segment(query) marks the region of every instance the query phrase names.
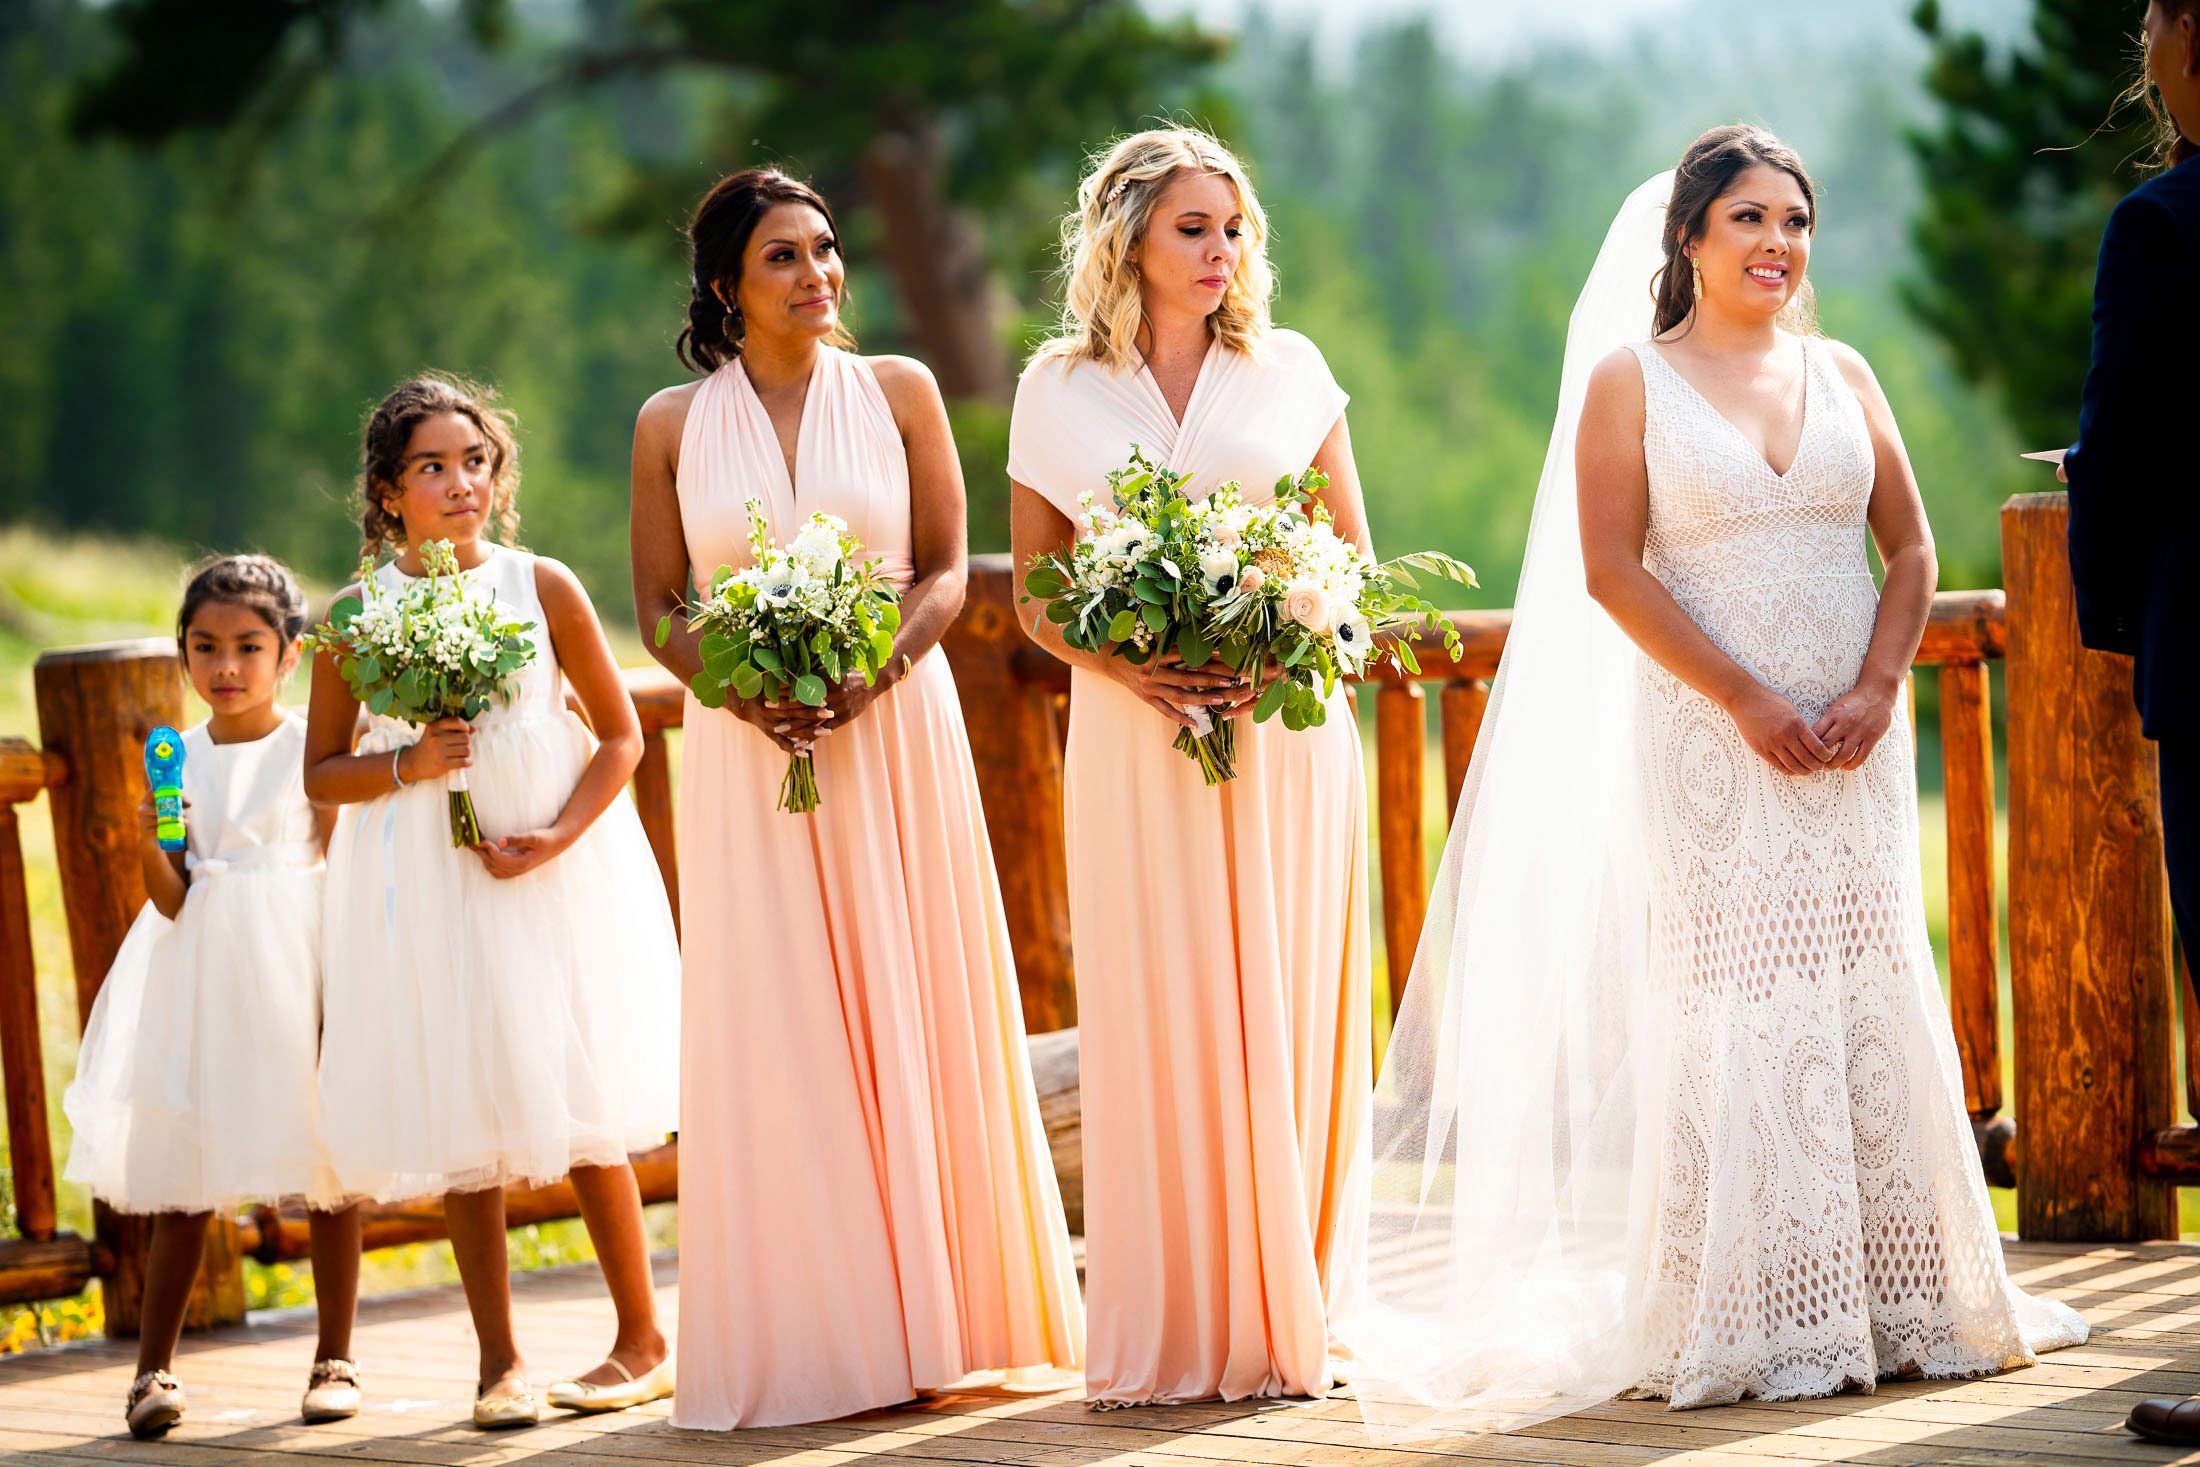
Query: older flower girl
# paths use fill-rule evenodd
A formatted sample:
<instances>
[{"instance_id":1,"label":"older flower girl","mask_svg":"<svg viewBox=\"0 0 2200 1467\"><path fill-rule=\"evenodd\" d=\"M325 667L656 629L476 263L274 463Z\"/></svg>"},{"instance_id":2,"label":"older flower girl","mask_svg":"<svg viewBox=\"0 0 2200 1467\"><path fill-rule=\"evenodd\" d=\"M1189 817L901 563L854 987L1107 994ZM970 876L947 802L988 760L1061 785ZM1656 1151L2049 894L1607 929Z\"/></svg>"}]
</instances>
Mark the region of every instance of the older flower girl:
<instances>
[{"instance_id":1,"label":"older flower girl","mask_svg":"<svg viewBox=\"0 0 2200 1467\"><path fill-rule=\"evenodd\" d=\"M656 1318L639 1195L627 1154L660 1143L677 1122L677 941L661 881L625 786L641 755L640 727L589 599L569 569L506 544L516 527L517 443L487 393L439 376L401 385L371 416L364 439L363 520L368 549L399 552L372 574L391 593L422 571L421 547L449 541L462 575L487 588L534 643L509 700L469 722L446 718L419 730L392 717L373 716L353 749L360 707L331 654L315 660L305 784L316 799L344 807L330 849L326 950L329 1044L320 1076L331 1156L345 1185L384 1200L439 1191L481 1349L473 1419L481 1427L533 1425L542 1411L511 1329L503 1186L570 1177L617 1309L618 1334L604 1363L547 1391L548 1404L576 1410L614 1410L670 1394L673 1368ZM464 770L484 839L470 849L453 848L447 793ZM587 715L586 725L564 706L568 677Z\"/></svg>"}]
</instances>

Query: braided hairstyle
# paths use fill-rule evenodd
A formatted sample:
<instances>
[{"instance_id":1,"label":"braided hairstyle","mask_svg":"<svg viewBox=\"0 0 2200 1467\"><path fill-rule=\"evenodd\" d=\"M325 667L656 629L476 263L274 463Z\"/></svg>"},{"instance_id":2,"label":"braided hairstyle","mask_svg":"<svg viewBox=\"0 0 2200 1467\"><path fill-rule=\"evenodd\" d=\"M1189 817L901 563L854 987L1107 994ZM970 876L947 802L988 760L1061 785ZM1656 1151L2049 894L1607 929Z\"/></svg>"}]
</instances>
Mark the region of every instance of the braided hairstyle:
<instances>
[{"instance_id":1,"label":"braided hairstyle","mask_svg":"<svg viewBox=\"0 0 2200 1467\"><path fill-rule=\"evenodd\" d=\"M1651 281L1655 307L1653 336L1661 337L1687 320L1696 306L1694 273L1685 248L1705 232L1710 210L1750 168L1764 165L1788 174L1797 182L1816 222L1817 198L1815 186L1798 155L1768 131L1744 123L1707 130L1687 149L1676 167L1663 238L1665 262ZM1816 333L1815 293L1807 277L1781 313L1781 324L1805 335Z\"/></svg>"},{"instance_id":2,"label":"braided hairstyle","mask_svg":"<svg viewBox=\"0 0 2200 1467\"><path fill-rule=\"evenodd\" d=\"M455 413L468 418L481 434L489 453L492 473L492 501L489 520L493 540L516 547L519 519L516 498L519 481L519 450L512 413L499 407L495 389L449 374L430 371L398 386L371 412L364 429L359 487L363 555L376 556L386 547L402 548L406 543L402 519L384 505L383 496L397 485L415 428L429 418Z\"/></svg>"},{"instance_id":3,"label":"braided hairstyle","mask_svg":"<svg viewBox=\"0 0 2200 1467\"><path fill-rule=\"evenodd\" d=\"M177 621L177 641L180 652L194 617L209 604L241 605L257 614L278 634L286 648L303 634L307 619L307 601L297 578L280 562L265 554L215 555L195 564L189 575Z\"/></svg>"},{"instance_id":4,"label":"braided hairstyle","mask_svg":"<svg viewBox=\"0 0 2200 1467\"><path fill-rule=\"evenodd\" d=\"M780 204L804 204L819 211L837 239L841 233L830 205L814 187L773 167L745 169L720 180L700 201L686 230L691 262L691 292L686 321L674 347L681 362L701 376L739 358L745 329L736 300L745 249L766 212ZM827 343L846 350L854 347L854 337L838 324ZM841 304L847 303L844 285Z\"/></svg>"}]
</instances>

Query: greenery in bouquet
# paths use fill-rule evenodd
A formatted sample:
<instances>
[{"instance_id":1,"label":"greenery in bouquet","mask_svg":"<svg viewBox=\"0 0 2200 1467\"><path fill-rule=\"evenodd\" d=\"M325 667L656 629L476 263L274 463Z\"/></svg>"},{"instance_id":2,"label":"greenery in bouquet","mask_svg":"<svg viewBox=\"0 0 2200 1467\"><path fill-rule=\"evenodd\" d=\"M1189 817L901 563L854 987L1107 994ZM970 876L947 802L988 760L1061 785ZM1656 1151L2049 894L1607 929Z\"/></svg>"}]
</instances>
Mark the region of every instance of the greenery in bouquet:
<instances>
[{"instance_id":1,"label":"greenery in bouquet","mask_svg":"<svg viewBox=\"0 0 2200 1467\"><path fill-rule=\"evenodd\" d=\"M1335 531L1331 514L1317 499L1329 481L1318 469L1279 479L1270 504L1248 505L1234 482L1201 499L1184 493L1189 474L1154 465L1135 446L1127 466L1108 474L1108 505L1083 495L1080 536L1065 550L1035 556L1025 576L1026 602L1037 600L1073 649L1122 657L1138 666L1172 653L1188 668L1218 662L1262 689L1251 710L1257 723L1278 716L1293 730L1320 725L1340 674L1358 674L1386 655L1417 673L1419 663L1408 641L1378 642L1378 635L1420 628L1438 633L1455 657L1459 640L1437 607L1419 595L1419 574L1475 585L1472 569L1446 555L1428 551L1377 565ZM1235 738L1229 718L1180 731L1174 746L1196 760L1210 786L1235 777Z\"/></svg>"},{"instance_id":2,"label":"greenery in bouquet","mask_svg":"<svg viewBox=\"0 0 2200 1467\"><path fill-rule=\"evenodd\" d=\"M332 606L328 620L307 633L306 645L332 655L351 693L374 715L398 719L419 727L451 717L469 721L510 697L514 678L534 657L533 623L513 619L487 586L463 577L450 541L436 540L419 547L424 573L393 592L379 583L371 555L359 565L359 595L345 595ZM447 775L453 846L470 847L483 839L463 769Z\"/></svg>"},{"instance_id":3,"label":"greenery in bouquet","mask_svg":"<svg viewBox=\"0 0 2200 1467\"><path fill-rule=\"evenodd\" d=\"M703 669L690 682L697 699L709 708L723 707L729 698L783 697L813 708L823 706L833 687L858 674L869 687L890 659L901 618L898 592L874 561L861 560L862 545L838 516L814 513L789 545L774 543L759 500L748 500L751 564L741 569L719 566L704 595L684 608L689 628L698 635ZM779 809L801 814L818 808L819 794L811 753L792 754L777 804ZM672 634L669 614L656 626L656 643L662 647Z\"/></svg>"}]
</instances>

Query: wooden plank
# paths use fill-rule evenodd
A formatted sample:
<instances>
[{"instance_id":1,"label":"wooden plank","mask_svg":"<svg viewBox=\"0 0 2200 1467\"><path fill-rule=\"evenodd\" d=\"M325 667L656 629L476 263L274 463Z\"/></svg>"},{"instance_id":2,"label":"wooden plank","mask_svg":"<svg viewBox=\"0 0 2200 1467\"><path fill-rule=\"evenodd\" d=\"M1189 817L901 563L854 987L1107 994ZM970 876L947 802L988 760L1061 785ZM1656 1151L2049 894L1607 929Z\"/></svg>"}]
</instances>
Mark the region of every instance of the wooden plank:
<instances>
[{"instance_id":1,"label":"wooden plank","mask_svg":"<svg viewBox=\"0 0 2200 1467\"><path fill-rule=\"evenodd\" d=\"M1417 683L1384 685L1377 694L1377 733L1378 841L1391 1012L1399 1012L1424 918L1428 891L1424 838L1424 788L1427 733L1424 696Z\"/></svg>"},{"instance_id":2,"label":"wooden plank","mask_svg":"<svg viewBox=\"0 0 2200 1467\"><path fill-rule=\"evenodd\" d=\"M1951 1014L1961 1061L1967 1107L1978 1120L1994 1115L2004 1105L2000 1040L1994 851L1995 796L1989 677L1985 663L1949 663L1940 668L1939 683L1947 836L1947 869Z\"/></svg>"},{"instance_id":3,"label":"wooden plank","mask_svg":"<svg viewBox=\"0 0 2200 1467\"><path fill-rule=\"evenodd\" d=\"M10 1178L18 1233L34 1242L53 1238L57 1227L54 1155L49 1127L35 963L30 932L30 914L17 813L14 804L0 802L0 1083L4 1083Z\"/></svg>"},{"instance_id":4,"label":"wooden plank","mask_svg":"<svg viewBox=\"0 0 2200 1467\"><path fill-rule=\"evenodd\" d=\"M1446 682L1441 693L1440 710L1446 779L1447 819L1455 818L1460 794L1486 713L1490 689L1489 683L1481 678Z\"/></svg>"},{"instance_id":5,"label":"wooden plank","mask_svg":"<svg viewBox=\"0 0 2200 1467\"><path fill-rule=\"evenodd\" d=\"M2189 949L2181 938L2178 943L2176 988L2185 1067L2186 1113L2200 1118L2200 1007L2196 1005Z\"/></svg>"},{"instance_id":6,"label":"wooden plank","mask_svg":"<svg viewBox=\"0 0 2200 1467\"><path fill-rule=\"evenodd\" d=\"M2003 512L2004 567L2008 585L2008 711L2013 1004L2017 1067L2015 1107L2025 1126L2019 1224L2024 1237L2107 1239L2172 1236L2177 1228L2173 1193L2132 1162L2136 1141L2171 1124L2174 1111L2169 935L2156 768L2132 706L2130 660L2087 651L2078 642L2067 550L2067 501L2059 494L2012 498Z\"/></svg>"}]
</instances>

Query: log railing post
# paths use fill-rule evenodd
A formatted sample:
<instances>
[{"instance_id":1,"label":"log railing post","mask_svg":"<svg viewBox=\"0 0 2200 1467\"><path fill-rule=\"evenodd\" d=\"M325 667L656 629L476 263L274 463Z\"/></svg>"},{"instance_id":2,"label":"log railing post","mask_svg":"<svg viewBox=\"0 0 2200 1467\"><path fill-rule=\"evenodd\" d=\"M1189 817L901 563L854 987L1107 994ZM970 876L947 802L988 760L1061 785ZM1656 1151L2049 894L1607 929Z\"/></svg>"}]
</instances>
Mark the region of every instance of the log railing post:
<instances>
[{"instance_id":1,"label":"log railing post","mask_svg":"<svg viewBox=\"0 0 2200 1467\"><path fill-rule=\"evenodd\" d=\"M1487 709L1491 685L1480 678L1446 681L1440 696L1441 733L1445 764L1447 820L1456 816L1457 804Z\"/></svg>"},{"instance_id":2,"label":"log railing post","mask_svg":"<svg viewBox=\"0 0 2200 1467\"><path fill-rule=\"evenodd\" d=\"M2137 1170L2139 1142L2168 1124L2174 1113L2169 935L2156 765L2132 706L2130 661L2087 651L2079 644L2067 548L2068 501L2060 494L2017 496L2003 510L2004 565L2008 598L2008 709L2011 929L2017 1113L2023 1132L2019 1224L2026 1239L2081 1241L2175 1237L2175 1193Z\"/></svg>"},{"instance_id":3,"label":"log railing post","mask_svg":"<svg viewBox=\"0 0 2200 1467\"><path fill-rule=\"evenodd\" d=\"M1942 748L1947 832L1948 932L1952 1017L1963 1069L1966 1104L1976 1121L1993 1117L2003 1106L2000 1040L1994 854L1994 771L1988 669L1983 662L1944 664L1939 675Z\"/></svg>"},{"instance_id":4,"label":"log railing post","mask_svg":"<svg viewBox=\"0 0 2200 1467\"><path fill-rule=\"evenodd\" d=\"M1068 915L1062 748L1051 691L1021 679L1016 668L1028 642L1018 620L1019 585L1008 556L972 557L964 609L942 641L957 684L1011 937L1027 1031L1036 1034L1074 1026L1077 1012Z\"/></svg>"},{"instance_id":5,"label":"log railing post","mask_svg":"<svg viewBox=\"0 0 2200 1467\"><path fill-rule=\"evenodd\" d=\"M65 777L51 794L56 856L70 935L81 1027L121 943L146 898L137 855L138 805L144 795L143 740L162 723L181 726L184 710L178 655L173 641L145 640L45 653L36 661L34 680L42 743L64 766ZM137 1333L149 1230L145 1221L96 1208L99 1239L116 1263L102 1287L108 1332L119 1338ZM204 1266L185 1315L188 1326L242 1321L245 1312L242 1268L235 1221L218 1216L208 1234Z\"/></svg>"},{"instance_id":6,"label":"log railing post","mask_svg":"<svg viewBox=\"0 0 2200 1467\"><path fill-rule=\"evenodd\" d=\"M1426 910L1428 887L1424 841L1424 805L1426 738L1425 697L1415 682L1380 683L1376 696L1378 840L1390 1011L1395 1017L1402 1003Z\"/></svg>"},{"instance_id":7,"label":"log railing post","mask_svg":"<svg viewBox=\"0 0 2200 1467\"><path fill-rule=\"evenodd\" d=\"M18 1235L34 1243L53 1240L58 1227L53 1148L49 1125L35 959L17 805L30 801L60 778L60 761L18 738L0 738L0 1079L4 1079L11 1191Z\"/></svg>"}]
</instances>

